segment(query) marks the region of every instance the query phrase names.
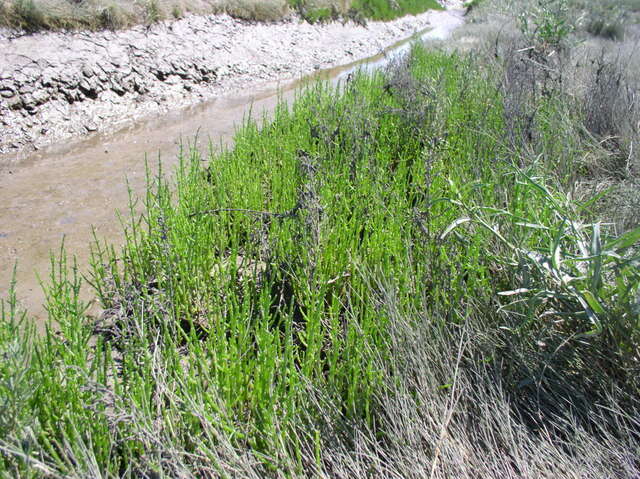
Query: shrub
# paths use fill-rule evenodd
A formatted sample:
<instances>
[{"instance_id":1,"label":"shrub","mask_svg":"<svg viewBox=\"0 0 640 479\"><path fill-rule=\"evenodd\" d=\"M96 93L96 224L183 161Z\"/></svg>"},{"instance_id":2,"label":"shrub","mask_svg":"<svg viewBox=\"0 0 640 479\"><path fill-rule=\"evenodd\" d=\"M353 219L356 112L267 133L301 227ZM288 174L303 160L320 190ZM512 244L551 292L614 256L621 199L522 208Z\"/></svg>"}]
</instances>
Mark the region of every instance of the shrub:
<instances>
[{"instance_id":1,"label":"shrub","mask_svg":"<svg viewBox=\"0 0 640 479\"><path fill-rule=\"evenodd\" d=\"M115 30L123 28L128 25L127 19L124 13L118 5L114 3L103 8L100 12L98 17L99 19L99 24L100 28Z\"/></svg>"},{"instance_id":2,"label":"shrub","mask_svg":"<svg viewBox=\"0 0 640 479\"><path fill-rule=\"evenodd\" d=\"M565 40L574 29L574 25L569 20L569 9L565 1L559 0L535 0L532 5L526 8L518 17L520 28L522 32L532 45L535 45L543 51L560 48Z\"/></svg>"},{"instance_id":3,"label":"shrub","mask_svg":"<svg viewBox=\"0 0 640 479\"><path fill-rule=\"evenodd\" d=\"M596 36L611 40L621 40L624 36L624 28L621 22L616 20L611 21L601 18L591 18L586 25L586 31L595 36Z\"/></svg>"},{"instance_id":4,"label":"shrub","mask_svg":"<svg viewBox=\"0 0 640 479\"><path fill-rule=\"evenodd\" d=\"M178 19L182 18L184 13L182 9L179 5L175 4L174 4L171 10L172 15L174 19Z\"/></svg>"},{"instance_id":5,"label":"shrub","mask_svg":"<svg viewBox=\"0 0 640 479\"><path fill-rule=\"evenodd\" d=\"M246 20L267 22L280 20L285 16L288 10L288 6L286 0L267 0L260 2L256 2L252 0L233 0L232 2L228 2L225 7L226 12L235 17Z\"/></svg>"},{"instance_id":6,"label":"shrub","mask_svg":"<svg viewBox=\"0 0 640 479\"><path fill-rule=\"evenodd\" d=\"M395 1L385 0L353 0L351 7L352 8L363 13L365 17L375 20L388 20L409 14L416 14L421 13L429 9L441 9L442 7L434 0L399 0Z\"/></svg>"},{"instance_id":7,"label":"shrub","mask_svg":"<svg viewBox=\"0 0 640 479\"><path fill-rule=\"evenodd\" d=\"M148 2L146 5L146 20L149 24L158 22L158 21L162 20L164 15L158 0L148 0Z\"/></svg>"},{"instance_id":8,"label":"shrub","mask_svg":"<svg viewBox=\"0 0 640 479\"><path fill-rule=\"evenodd\" d=\"M607 149L612 152L612 156L600 166L608 168L607 175L614 177L623 178L629 175L632 165L637 154L634 150L640 133L640 107L637 102L639 91L619 59L608 59L602 56L593 60L591 74L589 78L583 101L584 125L588 132L592 135Z\"/></svg>"},{"instance_id":9,"label":"shrub","mask_svg":"<svg viewBox=\"0 0 640 479\"><path fill-rule=\"evenodd\" d=\"M34 0L15 0L13 4L13 14L19 27L29 32L33 32L47 28L48 26L45 15L35 2Z\"/></svg>"}]
</instances>

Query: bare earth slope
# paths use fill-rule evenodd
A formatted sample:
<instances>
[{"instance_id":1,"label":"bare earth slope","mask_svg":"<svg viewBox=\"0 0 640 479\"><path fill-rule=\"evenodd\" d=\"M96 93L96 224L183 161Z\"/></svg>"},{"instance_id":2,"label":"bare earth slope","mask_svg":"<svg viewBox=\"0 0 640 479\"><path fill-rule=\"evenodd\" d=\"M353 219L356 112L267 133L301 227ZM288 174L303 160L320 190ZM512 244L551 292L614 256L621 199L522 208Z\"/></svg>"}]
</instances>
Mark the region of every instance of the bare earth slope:
<instances>
[{"instance_id":1,"label":"bare earth slope","mask_svg":"<svg viewBox=\"0 0 640 479\"><path fill-rule=\"evenodd\" d=\"M235 20L228 16L191 16L180 20L114 32L45 33L19 36L0 31L0 151L6 163L18 159L21 153L75 136L116 127L128 121L193 104L225 93L268 81L292 78L317 69L345 63L375 54L384 47L427 27L449 21L457 14L450 11L433 11L388 22L371 22L365 27L351 23L343 24L312 25L296 19L276 24L258 24Z\"/></svg>"}]
</instances>

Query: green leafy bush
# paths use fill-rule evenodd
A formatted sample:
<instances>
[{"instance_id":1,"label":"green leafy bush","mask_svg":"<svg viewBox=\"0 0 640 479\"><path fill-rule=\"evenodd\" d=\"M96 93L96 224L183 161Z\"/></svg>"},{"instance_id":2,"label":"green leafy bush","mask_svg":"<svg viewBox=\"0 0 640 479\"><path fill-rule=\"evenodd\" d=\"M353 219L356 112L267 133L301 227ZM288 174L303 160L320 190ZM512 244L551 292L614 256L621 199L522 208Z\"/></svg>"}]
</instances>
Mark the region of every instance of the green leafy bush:
<instances>
[{"instance_id":1,"label":"green leafy bush","mask_svg":"<svg viewBox=\"0 0 640 479\"><path fill-rule=\"evenodd\" d=\"M532 4L525 9L518 17L520 28L523 33L532 43L543 50L556 49L562 46L563 42L574 29L574 25L570 22L568 5L563 0L535 0Z\"/></svg>"}]
</instances>

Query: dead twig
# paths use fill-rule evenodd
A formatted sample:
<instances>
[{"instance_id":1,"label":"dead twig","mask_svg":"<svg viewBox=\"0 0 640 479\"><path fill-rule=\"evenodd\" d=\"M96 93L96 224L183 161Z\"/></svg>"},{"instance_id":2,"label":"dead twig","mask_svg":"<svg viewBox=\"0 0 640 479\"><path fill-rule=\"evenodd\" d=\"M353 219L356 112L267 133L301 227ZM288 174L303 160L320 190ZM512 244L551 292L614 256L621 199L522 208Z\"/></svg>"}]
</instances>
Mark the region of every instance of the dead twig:
<instances>
[{"instance_id":1,"label":"dead twig","mask_svg":"<svg viewBox=\"0 0 640 479\"><path fill-rule=\"evenodd\" d=\"M301 208L301 204L297 203L292 209L284 212L273 212L256 210L237 208L224 208L212 209L199 212L190 213L189 218L204 215L211 215L226 212L237 212L249 214L279 218L288 218L296 216Z\"/></svg>"}]
</instances>

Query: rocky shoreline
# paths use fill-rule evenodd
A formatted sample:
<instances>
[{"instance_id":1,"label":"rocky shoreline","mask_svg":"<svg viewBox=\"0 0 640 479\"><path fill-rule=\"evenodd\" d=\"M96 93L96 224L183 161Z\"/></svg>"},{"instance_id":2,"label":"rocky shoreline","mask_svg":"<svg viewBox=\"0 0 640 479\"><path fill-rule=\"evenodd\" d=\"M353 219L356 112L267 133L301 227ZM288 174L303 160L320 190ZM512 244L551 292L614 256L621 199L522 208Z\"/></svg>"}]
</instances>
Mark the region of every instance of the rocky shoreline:
<instances>
[{"instance_id":1,"label":"rocky shoreline","mask_svg":"<svg viewBox=\"0 0 640 479\"><path fill-rule=\"evenodd\" d=\"M116 32L53 32L19 36L8 31L0 31L0 154L5 164L14 162L34 150L50 144L98 131L107 131L142 118L185 107L230 92L248 89L262 83L299 77L312 71L350 62L376 54L387 46L425 28L457 20L463 12L450 4L448 11L432 11L387 22L369 22L366 27L351 23L341 24L311 25L295 17L276 24L260 24L237 20L225 15L211 16L191 16L178 20Z\"/></svg>"}]
</instances>

